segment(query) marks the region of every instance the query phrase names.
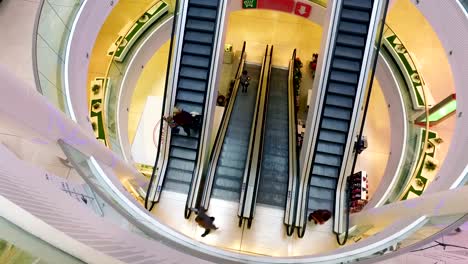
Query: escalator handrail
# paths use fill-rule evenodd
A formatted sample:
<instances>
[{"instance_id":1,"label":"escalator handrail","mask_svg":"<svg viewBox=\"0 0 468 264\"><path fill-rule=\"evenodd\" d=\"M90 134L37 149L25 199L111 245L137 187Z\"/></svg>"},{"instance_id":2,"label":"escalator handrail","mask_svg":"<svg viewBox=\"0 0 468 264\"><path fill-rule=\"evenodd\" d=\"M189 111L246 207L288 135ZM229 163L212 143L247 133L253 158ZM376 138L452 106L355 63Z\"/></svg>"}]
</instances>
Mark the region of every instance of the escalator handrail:
<instances>
[{"instance_id":1,"label":"escalator handrail","mask_svg":"<svg viewBox=\"0 0 468 264\"><path fill-rule=\"evenodd\" d=\"M382 16L380 20L380 28L376 38L377 40L376 49L374 52L374 57L372 62L372 66L369 79L367 97L366 95L364 110L361 125L359 130L358 139L359 140L362 138L369 105L370 101L371 94L373 86L373 82L376 70L377 65L378 57L382 43L382 39L387 13L389 2L389 0L382 0L386 2L383 5ZM346 180L344 184L348 186L343 187L346 197L345 208L342 209L346 212L346 222L345 233L343 241L340 240L340 234L336 233L336 238L339 245L343 245L346 244L348 238L349 232L351 192L349 184L349 181ZM359 153L355 150L351 171L351 175L355 174L355 170Z\"/></svg>"},{"instance_id":2,"label":"escalator handrail","mask_svg":"<svg viewBox=\"0 0 468 264\"><path fill-rule=\"evenodd\" d=\"M318 115L314 113L315 117L321 117L317 122L311 122L313 127L309 130L312 132L312 141L308 143L314 149L305 154L306 169L301 172L300 181L299 194L297 208L296 220L295 224L297 228L302 228L302 233L300 230L298 237L303 237L306 227L309 192L309 187L311 179L310 175L317 147L316 141L317 141L319 131L318 131L321 124L324 111L325 108L323 106L326 99L326 94L327 82L330 78L331 72L330 70L333 56L335 54L338 25L340 20L343 0L335 0L332 9L332 14L339 14L332 17L327 42L327 47L333 47L327 50L324 57L324 64L322 67L322 72L318 86L318 91L317 98L318 102L315 113L321 113ZM306 158L310 155L310 159Z\"/></svg>"},{"instance_id":3,"label":"escalator handrail","mask_svg":"<svg viewBox=\"0 0 468 264\"><path fill-rule=\"evenodd\" d=\"M263 82L265 75L265 69L267 61L268 53L268 45L266 45L265 52L261 69L261 72L258 85L256 101L253 118L251 124L251 129L249 139L249 147L248 149L246 163L244 171L243 180L241 186L240 204L238 210L238 215L241 219L245 210L246 195L247 189L247 183L249 182L250 174L250 168L252 160L254 140L256 131L256 126L258 114L258 110L260 107L260 103L263 86Z\"/></svg>"},{"instance_id":4,"label":"escalator handrail","mask_svg":"<svg viewBox=\"0 0 468 264\"><path fill-rule=\"evenodd\" d=\"M148 187L145 197L145 208L151 211L154 205L154 202L152 203L151 208L148 208L148 197L151 193L152 186L155 180L155 176L160 155L162 134L164 122L162 122L164 115L164 110L166 106L166 99L168 90L169 82L169 78L171 65L175 34L177 23L178 14L177 12L179 5L179 0L176 0L173 19L173 23L171 32L171 36L169 49L168 60L166 71L166 76L163 96L164 100L163 101L161 114L160 118L159 135L158 140L158 144L155 161ZM156 197L156 191L154 195Z\"/></svg>"},{"instance_id":5,"label":"escalator handrail","mask_svg":"<svg viewBox=\"0 0 468 264\"><path fill-rule=\"evenodd\" d=\"M272 44L270 51L268 75L266 78L266 83L263 94L264 97L264 101L263 105L260 105L260 111L257 113L263 115L261 120L257 120L257 123L261 122L260 126L260 130L258 130L254 133L260 137L259 142L254 143L258 149L258 159L257 166L252 169L255 169L253 192L252 199L250 202L250 211L248 217L251 220L253 217L255 209L256 201L258 193L258 189L261 172L261 167L263 156L263 149L265 136L266 120L268 108L268 104L270 87L271 76L272 66L272 62L274 47Z\"/></svg>"},{"instance_id":6,"label":"escalator handrail","mask_svg":"<svg viewBox=\"0 0 468 264\"><path fill-rule=\"evenodd\" d=\"M219 127L211 153L207 176L201 201L201 206L208 210L210 200L213 183L217 165L221 152L225 137L231 117L233 109L237 96L238 89L240 82L239 78L242 73L244 67L246 56L246 42L244 41L242 50L235 78L235 82L229 99L228 104L222 116L221 123Z\"/></svg>"},{"instance_id":7,"label":"escalator handrail","mask_svg":"<svg viewBox=\"0 0 468 264\"><path fill-rule=\"evenodd\" d=\"M299 162L297 150L298 137L297 132L297 126L298 124L295 100L295 89L293 84L294 74L294 65L296 57L296 49L294 49L289 65L288 74L288 123L289 127L288 132L288 154L289 158L288 175L288 187L286 197L285 206L284 223L292 227L294 226L296 205L297 186Z\"/></svg>"}]
</instances>

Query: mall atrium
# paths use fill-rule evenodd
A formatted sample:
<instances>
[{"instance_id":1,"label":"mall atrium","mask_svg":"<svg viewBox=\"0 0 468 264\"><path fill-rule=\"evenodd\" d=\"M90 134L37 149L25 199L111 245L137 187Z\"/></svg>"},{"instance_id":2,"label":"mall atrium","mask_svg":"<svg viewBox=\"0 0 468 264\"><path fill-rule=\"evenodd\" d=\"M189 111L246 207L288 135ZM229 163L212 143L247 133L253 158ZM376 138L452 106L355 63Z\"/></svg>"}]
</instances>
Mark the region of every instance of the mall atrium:
<instances>
[{"instance_id":1,"label":"mall atrium","mask_svg":"<svg viewBox=\"0 0 468 264\"><path fill-rule=\"evenodd\" d=\"M0 264L79 263L115 264L191 263L315 263L319 264L358 263L405 264L420 263L468 264L468 89L463 88L468 81L468 0L4 0L0 2L0 163Z\"/></svg>"}]
</instances>

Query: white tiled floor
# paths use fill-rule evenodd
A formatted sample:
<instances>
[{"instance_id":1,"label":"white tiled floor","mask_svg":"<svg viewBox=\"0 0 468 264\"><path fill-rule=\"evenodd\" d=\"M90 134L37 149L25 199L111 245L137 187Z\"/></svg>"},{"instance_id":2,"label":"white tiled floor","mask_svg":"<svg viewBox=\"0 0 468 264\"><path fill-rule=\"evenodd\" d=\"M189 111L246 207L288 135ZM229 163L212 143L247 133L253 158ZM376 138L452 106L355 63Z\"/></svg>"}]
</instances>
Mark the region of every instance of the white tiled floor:
<instances>
[{"instance_id":1,"label":"white tiled floor","mask_svg":"<svg viewBox=\"0 0 468 264\"><path fill-rule=\"evenodd\" d=\"M215 199L211 200L208 215L216 217L214 224L220 229L210 232L210 234L202 239L201 234L205 231L197 225L194 220L195 216L194 214L187 220L182 216L185 204L185 195L169 192L163 192L160 202L156 205L152 212L160 220L164 223L187 236L204 243L225 249L249 254L273 256L297 256L321 253L332 250L337 248L335 237L331 231L332 227L332 220L319 227L309 222L304 238L300 239L295 234L291 237L287 237L283 220L283 210L262 206L257 206L255 217L249 230L245 221L241 227L238 226L238 219L237 215L238 203L231 202Z\"/></svg>"}]
</instances>

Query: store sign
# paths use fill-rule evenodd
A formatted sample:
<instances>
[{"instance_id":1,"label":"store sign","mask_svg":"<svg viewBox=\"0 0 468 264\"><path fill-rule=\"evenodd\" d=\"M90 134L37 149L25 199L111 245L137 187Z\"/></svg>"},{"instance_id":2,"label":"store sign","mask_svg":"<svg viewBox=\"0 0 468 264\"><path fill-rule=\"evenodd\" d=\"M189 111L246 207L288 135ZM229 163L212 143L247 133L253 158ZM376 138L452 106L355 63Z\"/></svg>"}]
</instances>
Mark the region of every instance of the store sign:
<instances>
[{"instance_id":1,"label":"store sign","mask_svg":"<svg viewBox=\"0 0 468 264\"><path fill-rule=\"evenodd\" d=\"M311 5L305 3L299 2L297 2L294 10L294 14L307 18L309 17L312 9Z\"/></svg>"},{"instance_id":2,"label":"store sign","mask_svg":"<svg viewBox=\"0 0 468 264\"><path fill-rule=\"evenodd\" d=\"M257 0L242 0L242 7L245 9L253 8L257 8Z\"/></svg>"},{"instance_id":3,"label":"store sign","mask_svg":"<svg viewBox=\"0 0 468 264\"><path fill-rule=\"evenodd\" d=\"M291 0L242 0L242 9L252 9L256 8L263 9L267 9L280 11L290 13L307 18L309 18L312 10L312 6L310 4L299 1Z\"/></svg>"}]
</instances>

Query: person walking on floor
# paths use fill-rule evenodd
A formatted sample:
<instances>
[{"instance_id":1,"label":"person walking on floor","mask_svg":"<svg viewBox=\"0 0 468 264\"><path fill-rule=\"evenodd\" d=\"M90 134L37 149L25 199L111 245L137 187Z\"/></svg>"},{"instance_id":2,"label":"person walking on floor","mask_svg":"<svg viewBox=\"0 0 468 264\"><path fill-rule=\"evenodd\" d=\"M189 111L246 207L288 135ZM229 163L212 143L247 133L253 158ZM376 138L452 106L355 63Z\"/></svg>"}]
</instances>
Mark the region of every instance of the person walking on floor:
<instances>
[{"instance_id":1,"label":"person walking on floor","mask_svg":"<svg viewBox=\"0 0 468 264\"><path fill-rule=\"evenodd\" d=\"M247 89L249 85L251 77L249 76L247 71L245 70L244 70L239 78L240 80L240 84L242 89L241 91L245 93L247 93Z\"/></svg>"},{"instance_id":2,"label":"person walking on floor","mask_svg":"<svg viewBox=\"0 0 468 264\"><path fill-rule=\"evenodd\" d=\"M195 209L194 211L197 216L196 216L195 220L200 227L205 228L205 232L200 236L203 237L204 237L209 234L211 230L216 230L219 228L214 225L214 223L215 217L211 217L206 214L206 210L203 207L199 209Z\"/></svg>"}]
</instances>

